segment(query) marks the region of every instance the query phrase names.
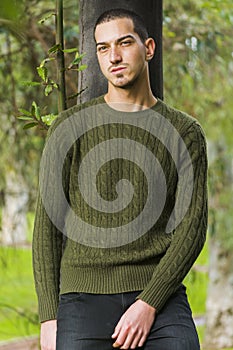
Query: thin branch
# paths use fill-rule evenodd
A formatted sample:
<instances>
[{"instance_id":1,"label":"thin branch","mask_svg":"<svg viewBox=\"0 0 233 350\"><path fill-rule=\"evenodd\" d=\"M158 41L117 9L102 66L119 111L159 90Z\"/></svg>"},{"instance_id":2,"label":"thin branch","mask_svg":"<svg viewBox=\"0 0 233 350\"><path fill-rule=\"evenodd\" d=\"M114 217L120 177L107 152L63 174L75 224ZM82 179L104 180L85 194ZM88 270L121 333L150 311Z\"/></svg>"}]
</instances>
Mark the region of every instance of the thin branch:
<instances>
[{"instance_id":1,"label":"thin branch","mask_svg":"<svg viewBox=\"0 0 233 350\"><path fill-rule=\"evenodd\" d=\"M59 87L58 98L58 111L60 112L65 109L67 108L66 101L66 95L65 74L65 64L64 51L63 53L64 47L63 26L63 0L57 0L56 4L57 6L56 27L56 43L60 45L61 49L59 50L57 54L58 70L58 82Z\"/></svg>"}]
</instances>

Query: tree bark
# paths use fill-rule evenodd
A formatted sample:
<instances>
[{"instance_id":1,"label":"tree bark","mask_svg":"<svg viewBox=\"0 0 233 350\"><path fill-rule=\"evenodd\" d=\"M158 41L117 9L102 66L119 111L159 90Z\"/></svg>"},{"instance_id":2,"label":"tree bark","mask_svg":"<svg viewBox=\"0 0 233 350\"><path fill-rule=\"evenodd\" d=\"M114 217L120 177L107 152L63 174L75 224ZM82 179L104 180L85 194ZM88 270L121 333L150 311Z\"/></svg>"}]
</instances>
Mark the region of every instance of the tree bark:
<instances>
[{"instance_id":1,"label":"tree bark","mask_svg":"<svg viewBox=\"0 0 233 350\"><path fill-rule=\"evenodd\" d=\"M4 245L10 245L25 244L27 240L27 222L26 215L28 208L28 199L29 197L28 190L23 179L21 175L20 175L12 171L7 174L6 180L5 197L5 204L2 211L2 228L1 243Z\"/></svg>"},{"instance_id":2,"label":"tree bark","mask_svg":"<svg viewBox=\"0 0 233 350\"><path fill-rule=\"evenodd\" d=\"M233 273L232 269L233 263L233 258L232 253L226 251L226 249L215 239L210 239L210 260L209 264L210 268L209 273L209 284L207 301L206 306L206 331L204 349L224 349L233 347Z\"/></svg>"},{"instance_id":3,"label":"tree bark","mask_svg":"<svg viewBox=\"0 0 233 350\"><path fill-rule=\"evenodd\" d=\"M204 344L204 348L209 350L233 348L233 272L232 268L233 264L233 256L232 251L233 247L231 239L229 239L232 232L232 203L231 199L227 200L228 196L232 198L233 186L233 175L232 166L227 155L228 151L221 142L209 142L209 163L210 173L209 190L210 194L209 205L209 249L210 253L209 258L209 283L206 304L206 327Z\"/></svg>"},{"instance_id":4,"label":"tree bark","mask_svg":"<svg viewBox=\"0 0 233 350\"><path fill-rule=\"evenodd\" d=\"M93 35L93 28L96 21L100 14L109 9L116 8L125 8L133 11L139 14L145 21L150 35L155 39L157 48L155 56L150 63L150 75L152 91L156 97L163 98L163 84L162 61L162 0L117 0L113 2L106 0L89 0L91 1L80 0L80 53L86 53L83 63L88 65L88 68L79 74L79 91L86 89L81 95L78 102L84 102L98 96L104 94L107 90L107 82L100 71L96 56L96 50Z\"/></svg>"}]
</instances>

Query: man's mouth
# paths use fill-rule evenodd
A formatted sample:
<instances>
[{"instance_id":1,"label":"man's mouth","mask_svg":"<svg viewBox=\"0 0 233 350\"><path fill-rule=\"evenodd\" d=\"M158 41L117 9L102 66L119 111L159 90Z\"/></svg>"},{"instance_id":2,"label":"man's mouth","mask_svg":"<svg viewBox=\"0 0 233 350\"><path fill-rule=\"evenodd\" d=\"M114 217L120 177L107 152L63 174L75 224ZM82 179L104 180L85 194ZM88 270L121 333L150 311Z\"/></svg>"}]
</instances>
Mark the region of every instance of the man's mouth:
<instances>
[{"instance_id":1,"label":"man's mouth","mask_svg":"<svg viewBox=\"0 0 233 350\"><path fill-rule=\"evenodd\" d=\"M121 72L127 68L125 67L121 66L123 67L116 67L111 69L110 71L111 73L116 74Z\"/></svg>"}]
</instances>

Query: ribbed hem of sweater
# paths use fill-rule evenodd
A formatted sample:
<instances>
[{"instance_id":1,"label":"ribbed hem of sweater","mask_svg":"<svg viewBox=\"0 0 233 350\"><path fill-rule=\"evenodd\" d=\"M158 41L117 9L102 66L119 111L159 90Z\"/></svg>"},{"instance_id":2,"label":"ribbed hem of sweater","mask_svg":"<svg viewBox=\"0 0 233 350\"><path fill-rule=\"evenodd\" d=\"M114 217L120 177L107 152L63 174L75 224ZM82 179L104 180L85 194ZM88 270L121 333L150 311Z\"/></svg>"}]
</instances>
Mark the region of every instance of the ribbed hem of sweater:
<instances>
[{"instance_id":1,"label":"ribbed hem of sweater","mask_svg":"<svg viewBox=\"0 0 233 350\"><path fill-rule=\"evenodd\" d=\"M155 269L155 265L149 264L145 265L138 265L116 266L104 268L104 274L102 268L96 268L92 267L88 268L70 267L66 267L65 272L61 272L61 283L60 294L71 292L81 292L97 294L112 294L130 291L140 291L147 285L151 278Z\"/></svg>"}]
</instances>

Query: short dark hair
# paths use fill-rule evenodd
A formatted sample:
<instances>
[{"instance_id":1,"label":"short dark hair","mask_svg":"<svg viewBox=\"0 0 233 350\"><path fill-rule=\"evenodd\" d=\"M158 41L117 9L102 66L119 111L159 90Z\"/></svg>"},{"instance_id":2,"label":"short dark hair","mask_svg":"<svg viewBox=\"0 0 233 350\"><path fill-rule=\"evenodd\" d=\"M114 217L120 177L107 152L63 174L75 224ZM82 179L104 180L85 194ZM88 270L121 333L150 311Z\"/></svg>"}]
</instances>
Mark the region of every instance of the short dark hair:
<instances>
[{"instance_id":1,"label":"short dark hair","mask_svg":"<svg viewBox=\"0 0 233 350\"><path fill-rule=\"evenodd\" d=\"M95 35L96 27L100 24L108 22L112 20L118 19L121 18L128 18L132 20L134 25L134 30L139 36L143 44L148 37L148 32L145 24L143 20L139 15L132 11L125 9L121 8L117 8L115 9L107 10L99 16L94 27L94 37Z\"/></svg>"}]
</instances>

